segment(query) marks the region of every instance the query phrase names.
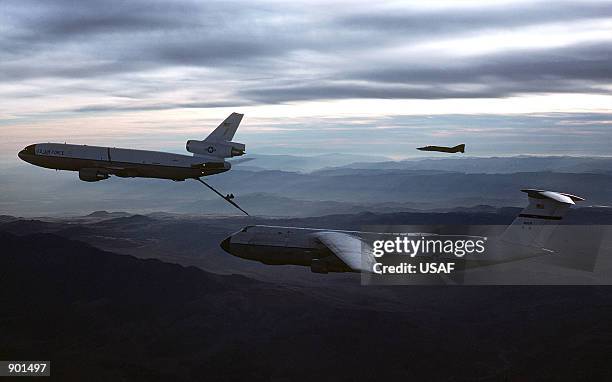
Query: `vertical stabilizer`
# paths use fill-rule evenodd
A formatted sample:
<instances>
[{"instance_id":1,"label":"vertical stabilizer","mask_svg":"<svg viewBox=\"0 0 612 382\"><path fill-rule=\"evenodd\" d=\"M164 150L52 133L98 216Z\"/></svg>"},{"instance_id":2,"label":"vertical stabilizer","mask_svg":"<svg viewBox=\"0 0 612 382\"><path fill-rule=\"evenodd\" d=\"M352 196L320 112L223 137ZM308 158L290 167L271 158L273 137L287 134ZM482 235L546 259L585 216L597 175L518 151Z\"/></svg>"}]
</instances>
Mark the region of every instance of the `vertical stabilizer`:
<instances>
[{"instance_id":1,"label":"vertical stabilizer","mask_svg":"<svg viewBox=\"0 0 612 382\"><path fill-rule=\"evenodd\" d=\"M525 189L520 191L527 193L529 200L529 204L518 216L499 238L502 241L510 244L538 248L545 248L546 243L552 234L557 225L561 222L567 211L575 202L585 200L582 198L574 195L563 193L550 191L531 189Z\"/></svg>"},{"instance_id":2,"label":"vertical stabilizer","mask_svg":"<svg viewBox=\"0 0 612 382\"><path fill-rule=\"evenodd\" d=\"M243 117L243 114L236 113L234 112L223 121L204 141L207 142L214 142L231 141L233 138L238 128Z\"/></svg>"},{"instance_id":3,"label":"vertical stabilizer","mask_svg":"<svg viewBox=\"0 0 612 382\"><path fill-rule=\"evenodd\" d=\"M208 137L201 141L195 140L189 140L186 144L186 150L192 153L196 156L201 157L203 162L222 163L227 158L244 155L246 148L244 144L237 142L231 142L234 136L244 115L237 113L233 113L225 119Z\"/></svg>"}]
</instances>

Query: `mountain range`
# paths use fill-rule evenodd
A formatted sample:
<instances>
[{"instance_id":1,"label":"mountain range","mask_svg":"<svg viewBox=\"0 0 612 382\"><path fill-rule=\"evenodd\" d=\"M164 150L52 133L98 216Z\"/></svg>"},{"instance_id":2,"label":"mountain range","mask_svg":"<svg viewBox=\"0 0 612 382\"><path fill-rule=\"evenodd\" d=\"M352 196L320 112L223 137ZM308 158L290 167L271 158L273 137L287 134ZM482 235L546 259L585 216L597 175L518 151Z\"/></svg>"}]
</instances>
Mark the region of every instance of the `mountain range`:
<instances>
[{"instance_id":1,"label":"mountain range","mask_svg":"<svg viewBox=\"0 0 612 382\"><path fill-rule=\"evenodd\" d=\"M245 380L339 380L480 380L484 381L537 379L574 380L603 380L612 377L608 363L611 335L608 323L612 317L612 295L607 287L464 287L353 287L339 288L334 284L304 287L257 281L241 276L212 274L199 269L102 251L87 244L51 234L27 234L19 236L0 231L0 302L2 309L0 316L0 356L5 359L51 359L52 379L66 381L88 380L183 381L198 379L222 381Z\"/></svg>"},{"instance_id":2,"label":"mountain range","mask_svg":"<svg viewBox=\"0 0 612 382\"><path fill-rule=\"evenodd\" d=\"M320 160L313 162L311 157L273 158L268 156L237 166L227 173L207 178L208 182L225 193L233 193L238 203L252 214L263 216L301 217L343 213L368 212L382 213L420 210L447 211L455 208L485 205L496 207L525 205L525 196L518 191L523 188L540 188L572 193L587 198L586 205L612 206L612 174L609 170L610 158L542 157L428 159L393 162L376 162L351 164L340 167L317 168L322 164ZM57 172L24 165L0 170L0 208L4 213L23 216L58 215L81 215L97 210L119 210L135 213L167 212L184 213L234 214L240 213L195 181L173 182L149 179L124 179L112 178L101 182L89 183L78 181L76 172ZM255 167L259 159L270 168ZM286 161L292 165L280 171ZM300 168L300 171L288 171L288 168Z\"/></svg>"}]
</instances>

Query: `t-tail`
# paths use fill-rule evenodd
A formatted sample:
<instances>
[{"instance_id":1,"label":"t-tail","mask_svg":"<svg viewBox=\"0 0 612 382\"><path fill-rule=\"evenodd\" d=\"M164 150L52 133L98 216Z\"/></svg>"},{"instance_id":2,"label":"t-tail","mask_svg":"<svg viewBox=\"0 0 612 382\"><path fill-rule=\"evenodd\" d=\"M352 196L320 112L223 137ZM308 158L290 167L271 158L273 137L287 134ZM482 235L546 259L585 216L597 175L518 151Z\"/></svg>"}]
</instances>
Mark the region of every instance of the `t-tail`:
<instances>
[{"instance_id":1,"label":"t-tail","mask_svg":"<svg viewBox=\"0 0 612 382\"><path fill-rule=\"evenodd\" d=\"M237 113L232 113L207 137L203 141L193 140L187 141L186 147L187 151L204 158L210 162L223 162L227 158L244 155L245 153L245 145L237 142L231 142L234 136L244 115Z\"/></svg>"},{"instance_id":2,"label":"t-tail","mask_svg":"<svg viewBox=\"0 0 612 382\"><path fill-rule=\"evenodd\" d=\"M565 193L533 189L524 189L520 191L527 193L529 200L529 204L508 227L499 238L501 242L518 246L534 249L545 249L547 242L555 229L563 219L570 207L576 204L575 202L584 200L583 198L573 195Z\"/></svg>"}]
</instances>

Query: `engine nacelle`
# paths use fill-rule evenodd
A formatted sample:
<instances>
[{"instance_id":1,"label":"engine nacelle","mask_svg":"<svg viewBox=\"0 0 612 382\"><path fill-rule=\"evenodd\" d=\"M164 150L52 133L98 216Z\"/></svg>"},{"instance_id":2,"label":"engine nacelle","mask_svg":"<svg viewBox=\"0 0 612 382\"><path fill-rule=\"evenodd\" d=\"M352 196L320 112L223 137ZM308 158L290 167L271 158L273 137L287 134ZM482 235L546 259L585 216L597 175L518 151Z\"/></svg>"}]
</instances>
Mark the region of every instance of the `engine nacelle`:
<instances>
[{"instance_id":1,"label":"engine nacelle","mask_svg":"<svg viewBox=\"0 0 612 382\"><path fill-rule=\"evenodd\" d=\"M103 170L94 168L84 168L79 170L79 179L83 181L89 182L93 182L103 180L109 178L109 174Z\"/></svg>"},{"instance_id":2,"label":"engine nacelle","mask_svg":"<svg viewBox=\"0 0 612 382\"><path fill-rule=\"evenodd\" d=\"M213 156L223 158L229 158L245 154L245 144L234 142L214 142L206 141L188 140L186 146L187 151L198 155Z\"/></svg>"},{"instance_id":3,"label":"engine nacelle","mask_svg":"<svg viewBox=\"0 0 612 382\"><path fill-rule=\"evenodd\" d=\"M313 259L311 263L311 272L316 273L321 273L326 274L329 272L328 267L326 262L319 259Z\"/></svg>"}]
</instances>

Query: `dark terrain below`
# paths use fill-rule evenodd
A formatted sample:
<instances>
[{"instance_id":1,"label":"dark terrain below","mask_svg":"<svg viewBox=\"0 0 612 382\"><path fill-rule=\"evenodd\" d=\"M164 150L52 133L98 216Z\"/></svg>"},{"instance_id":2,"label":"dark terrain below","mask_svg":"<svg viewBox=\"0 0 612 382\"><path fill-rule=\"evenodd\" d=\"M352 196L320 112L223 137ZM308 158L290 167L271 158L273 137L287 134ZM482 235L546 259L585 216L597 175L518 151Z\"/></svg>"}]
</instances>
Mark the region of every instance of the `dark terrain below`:
<instances>
[{"instance_id":1,"label":"dark terrain below","mask_svg":"<svg viewBox=\"0 0 612 382\"><path fill-rule=\"evenodd\" d=\"M497 286L479 287L444 286L360 287L358 274L318 275L299 267L269 267L235 258L221 252L217 241L249 221L244 218L203 218L159 214L147 216L100 212L86 217L66 219L24 220L7 216L0 217L0 359L50 359L54 380L265 380L480 380L611 380L612 371L608 361L612 352L612 289L606 286L592 287ZM463 222L506 225L517 212L513 209L486 212L462 211L451 214L340 215L320 218L275 220L279 224L357 228L365 224L425 224ZM568 221L583 224L605 224L610 217L606 210L574 209Z\"/></svg>"}]
</instances>

